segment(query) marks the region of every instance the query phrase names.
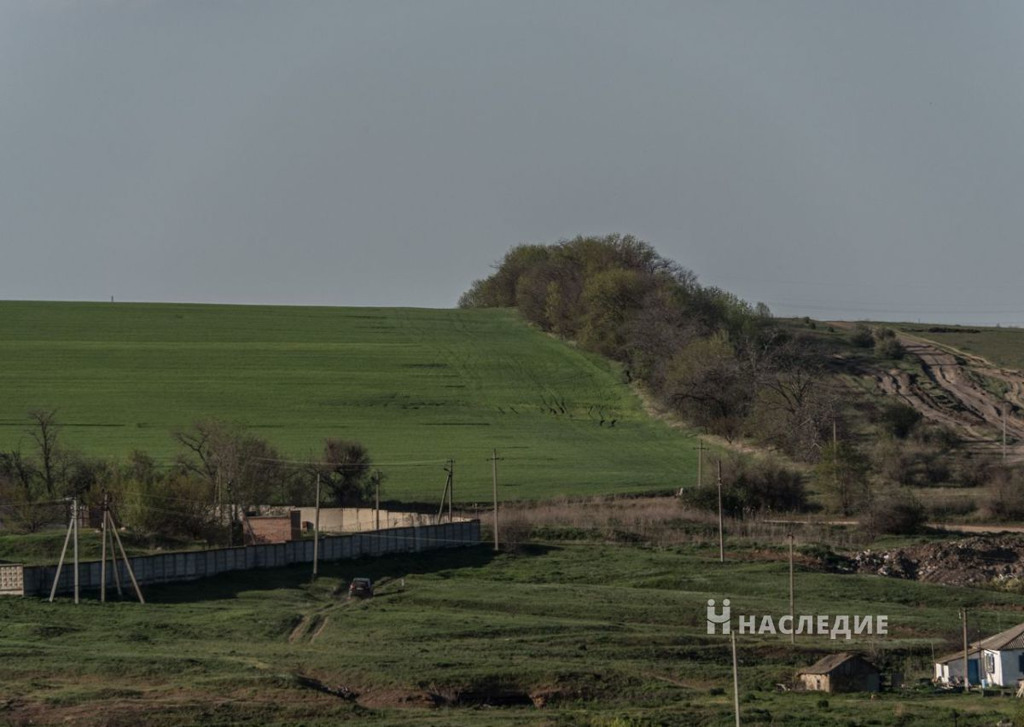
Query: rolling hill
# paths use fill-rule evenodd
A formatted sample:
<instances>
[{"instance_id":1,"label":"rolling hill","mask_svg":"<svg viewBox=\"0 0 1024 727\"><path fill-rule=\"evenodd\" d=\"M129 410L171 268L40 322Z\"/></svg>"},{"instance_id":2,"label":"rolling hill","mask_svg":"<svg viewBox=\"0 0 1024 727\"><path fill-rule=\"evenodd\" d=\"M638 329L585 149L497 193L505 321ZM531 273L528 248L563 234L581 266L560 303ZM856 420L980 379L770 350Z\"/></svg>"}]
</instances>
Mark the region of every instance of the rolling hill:
<instances>
[{"instance_id":1,"label":"rolling hill","mask_svg":"<svg viewBox=\"0 0 1024 727\"><path fill-rule=\"evenodd\" d=\"M290 457L310 456L327 436L362 440L386 475L384 498L431 502L440 498L446 458L456 460L456 501L478 501L490 499L491 449L499 450L502 497L517 498L669 489L692 482L697 474L694 435L650 418L613 363L580 351L526 325L514 311L13 302L0 302L0 449L31 449L26 412L36 408L57 409L63 443L91 455L122 456L141 448L166 463L178 451L170 433L201 418L216 417L246 424Z\"/></svg>"}]
</instances>

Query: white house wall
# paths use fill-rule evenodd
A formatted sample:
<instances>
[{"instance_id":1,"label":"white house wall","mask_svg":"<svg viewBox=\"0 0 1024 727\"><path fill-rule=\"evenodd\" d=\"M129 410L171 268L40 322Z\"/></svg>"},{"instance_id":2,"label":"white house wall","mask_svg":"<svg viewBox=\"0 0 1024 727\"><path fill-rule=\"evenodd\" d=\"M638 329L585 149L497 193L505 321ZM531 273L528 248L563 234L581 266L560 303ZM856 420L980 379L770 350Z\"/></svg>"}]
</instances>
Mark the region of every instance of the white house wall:
<instances>
[{"instance_id":1,"label":"white house wall","mask_svg":"<svg viewBox=\"0 0 1024 727\"><path fill-rule=\"evenodd\" d=\"M1008 650L1006 651L997 652L996 667L999 686L1010 687L1015 687L1018 680L1022 675L1019 669L1020 657L1024 650Z\"/></svg>"}]
</instances>

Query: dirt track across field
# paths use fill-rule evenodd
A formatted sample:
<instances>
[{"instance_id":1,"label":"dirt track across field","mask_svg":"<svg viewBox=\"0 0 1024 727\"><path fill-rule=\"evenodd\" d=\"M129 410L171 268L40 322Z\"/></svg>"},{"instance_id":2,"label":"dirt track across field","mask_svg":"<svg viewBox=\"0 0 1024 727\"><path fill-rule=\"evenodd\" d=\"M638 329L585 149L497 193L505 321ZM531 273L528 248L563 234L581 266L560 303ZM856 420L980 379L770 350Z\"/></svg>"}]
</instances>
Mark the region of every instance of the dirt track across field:
<instances>
[{"instance_id":1,"label":"dirt track across field","mask_svg":"<svg viewBox=\"0 0 1024 727\"><path fill-rule=\"evenodd\" d=\"M1007 459L1014 461L1024 460L1024 376L1021 372L996 366L983 358L945 347L930 341L904 333L897 333L898 339L906 350L907 356L920 365L921 374L898 368L863 370L861 374L873 380L878 390L899 398L917 410L927 419L950 427L976 449L996 453L1001 452L1004 415L1007 441ZM1003 389L1002 395L994 392Z\"/></svg>"}]
</instances>

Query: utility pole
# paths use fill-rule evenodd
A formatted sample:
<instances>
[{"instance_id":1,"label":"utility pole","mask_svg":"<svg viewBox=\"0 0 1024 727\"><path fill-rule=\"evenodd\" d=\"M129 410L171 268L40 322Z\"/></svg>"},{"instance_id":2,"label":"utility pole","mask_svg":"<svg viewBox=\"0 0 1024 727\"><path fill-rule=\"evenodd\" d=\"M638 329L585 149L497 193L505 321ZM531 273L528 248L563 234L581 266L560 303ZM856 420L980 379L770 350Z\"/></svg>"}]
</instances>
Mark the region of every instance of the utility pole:
<instances>
[{"instance_id":1,"label":"utility pole","mask_svg":"<svg viewBox=\"0 0 1024 727\"><path fill-rule=\"evenodd\" d=\"M735 632L731 631L732 661L734 684L734 701L735 721L736 727L741 727L740 716L738 679L738 666L736 640Z\"/></svg>"},{"instance_id":2,"label":"utility pole","mask_svg":"<svg viewBox=\"0 0 1024 727\"><path fill-rule=\"evenodd\" d=\"M108 495L104 490L103 497L103 517L101 529L101 538L102 542L101 551L101 583L100 588L101 604L106 601L106 567L107 533Z\"/></svg>"},{"instance_id":3,"label":"utility pole","mask_svg":"<svg viewBox=\"0 0 1024 727\"><path fill-rule=\"evenodd\" d=\"M376 470L374 473L375 495L375 529L380 531L380 488L382 476L380 471Z\"/></svg>"},{"instance_id":4,"label":"utility pole","mask_svg":"<svg viewBox=\"0 0 1024 727\"><path fill-rule=\"evenodd\" d=\"M963 607L960 611L962 623L963 657L964 693L969 693L970 688L969 675L968 621L967 608Z\"/></svg>"},{"instance_id":5,"label":"utility pole","mask_svg":"<svg viewBox=\"0 0 1024 727\"><path fill-rule=\"evenodd\" d=\"M76 516L77 512L77 498L72 499L71 515L65 539L52 586L49 598L49 602L53 602L66 555L69 542L73 534L75 539L74 548L74 566L75 570L74 579L74 592L76 605L79 601L78 564L78 550Z\"/></svg>"},{"instance_id":6,"label":"utility pole","mask_svg":"<svg viewBox=\"0 0 1024 727\"><path fill-rule=\"evenodd\" d=\"M789 582L790 610L791 624L795 623L794 572L794 535L791 531L788 536L789 540ZM794 626L791 631L791 643L795 644L795 634L796 630Z\"/></svg>"},{"instance_id":7,"label":"utility pole","mask_svg":"<svg viewBox=\"0 0 1024 727\"><path fill-rule=\"evenodd\" d=\"M75 604L79 604L79 597L80 593L79 584L79 530L78 523L79 517L78 500L77 496L73 498L72 507L72 520L74 531L73 561L74 567L73 579L74 583L74 600Z\"/></svg>"},{"instance_id":8,"label":"utility pole","mask_svg":"<svg viewBox=\"0 0 1024 727\"><path fill-rule=\"evenodd\" d=\"M724 562L724 525L723 514L722 491L722 473L721 458L718 461L718 474L717 478L718 498L719 539L720 562Z\"/></svg>"},{"instance_id":9,"label":"utility pole","mask_svg":"<svg viewBox=\"0 0 1024 727\"><path fill-rule=\"evenodd\" d=\"M832 423L832 438L833 448L832 452L833 462L833 491L838 493L839 490L838 479L839 458L838 453L837 428L835 414L833 410ZM841 496L840 501L842 502L844 498Z\"/></svg>"},{"instance_id":10,"label":"utility pole","mask_svg":"<svg viewBox=\"0 0 1024 727\"><path fill-rule=\"evenodd\" d=\"M108 511L106 516L110 530L115 538L127 571L136 594L141 604L146 604L142 594L129 559L126 554L125 550L112 517Z\"/></svg>"},{"instance_id":11,"label":"utility pole","mask_svg":"<svg viewBox=\"0 0 1024 727\"><path fill-rule=\"evenodd\" d=\"M499 551L499 531L498 508L497 471L497 464L498 458L496 449L492 449L492 455L491 459L492 465L492 482L493 504L493 513L494 551Z\"/></svg>"},{"instance_id":12,"label":"utility pole","mask_svg":"<svg viewBox=\"0 0 1024 727\"><path fill-rule=\"evenodd\" d=\"M110 553L110 564L114 579L117 593L119 598L123 598L123 592L121 579L118 571L113 531L116 527L108 509L104 522L104 531L109 539Z\"/></svg>"},{"instance_id":13,"label":"utility pole","mask_svg":"<svg viewBox=\"0 0 1024 727\"><path fill-rule=\"evenodd\" d=\"M449 523L453 522L452 504L454 492L454 458L449 458L449 479L450 485L449 489L448 512L448 519Z\"/></svg>"},{"instance_id":14,"label":"utility pole","mask_svg":"<svg viewBox=\"0 0 1024 727\"><path fill-rule=\"evenodd\" d=\"M1005 401L1001 408L1002 414L1002 462L1005 466L1006 461L1007 449L1007 405Z\"/></svg>"},{"instance_id":15,"label":"utility pole","mask_svg":"<svg viewBox=\"0 0 1024 727\"><path fill-rule=\"evenodd\" d=\"M321 476L318 471L316 480L315 499L314 534L313 572L312 573L314 581L318 574L319 538L319 525L320 513L321 491Z\"/></svg>"},{"instance_id":16,"label":"utility pole","mask_svg":"<svg viewBox=\"0 0 1024 727\"><path fill-rule=\"evenodd\" d=\"M446 479L444 489L442 495L442 499L437 516L437 522L439 525L442 521L446 502L447 499L449 514L449 521L451 521L451 503L450 494L453 487L453 477L454 461L450 459L444 468L446 475Z\"/></svg>"},{"instance_id":17,"label":"utility pole","mask_svg":"<svg viewBox=\"0 0 1024 727\"><path fill-rule=\"evenodd\" d=\"M702 438L698 436L698 446L697 481L698 488L703 485L702 474L703 450L704 451Z\"/></svg>"}]
</instances>

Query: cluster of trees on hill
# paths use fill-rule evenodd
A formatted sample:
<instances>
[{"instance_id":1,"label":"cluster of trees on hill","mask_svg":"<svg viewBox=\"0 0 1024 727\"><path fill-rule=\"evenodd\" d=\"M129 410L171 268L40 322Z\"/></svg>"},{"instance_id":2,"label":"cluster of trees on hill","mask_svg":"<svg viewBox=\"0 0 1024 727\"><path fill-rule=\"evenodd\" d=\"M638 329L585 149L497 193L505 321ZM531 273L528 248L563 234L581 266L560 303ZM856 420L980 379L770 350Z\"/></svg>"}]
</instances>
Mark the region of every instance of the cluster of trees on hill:
<instances>
[{"instance_id":1,"label":"cluster of trees on hill","mask_svg":"<svg viewBox=\"0 0 1024 727\"><path fill-rule=\"evenodd\" d=\"M692 423L731 440L742 435L754 436L798 458L812 459L828 435L837 406L828 388L822 385L822 358L813 339L795 336L776 324L766 305L750 305L720 288L701 286L692 272L660 256L650 245L631 236L614 235L603 237L579 237L552 245L520 245L510 250L490 277L476 281L460 300L461 307L516 307L526 319L542 328L622 363L627 380L641 382L646 391Z\"/></svg>"},{"instance_id":2,"label":"cluster of trees on hill","mask_svg":"<svg viewBox=\"0 0 1024 727\"><path fill-rule=\"evenodd\" d=\"M181 451L171 461L162 463L140 450L123 459L89 457L67 446L55 411L37 410L30 413L27 433L33 445L27 450L0 451L0 522L5 528L33 531L64 518L65 498L77 498L83 506L100 506L105 495L112 499L120 523L152 535L200 539L212 542L238 541L239 515L272 504L307 504L313 502L316 477L321 479L324 501L347 507L369 501L373 484L383 476L373 468L368 450L359 442L327 438L320 452L300 461L287 461L268 441L239 425L213 419L202 420L172 434Z\"/></svg>"},{"instance_id":3,"label":"cluster of trees on hill","mask_svg":"<svg viewBox=\"0 0 1024 727\"><path fill-rule=\"evenodd\" d=\"M460 307L514 307L535 326L621 363L626 381L640 383L644 392L691 424L731 441L744 436L796 460L814 464L814 475L837 511L886 522L879 529L907 529L924 519L924 510L905 486L935 484L955 477L970 483L986 476L987 466L957 452L958 443L947 429L924 422L910 406L894 405L871 414L869 424L878 434L877 445L864 450L850 431L867 406L829 371L835 351L808 318L804 326L779 324L764 304L751 305L718 288L701 286L693 272L660 256L650 245L627 234L598 237L579 237L549 245L527 244L511 248L488 278L476 281L459 300ZM730 465L725 503L730 510L799 509L807 505L801 479L772 464L759 468ZM857 326L844 345L880 360L895 361L905 354L892 330ZM869 497L869 481L883 486L874 498ZM899 523L891 524L885 518L895 512L904 513Z\"/></svg>"}]
</instances>

